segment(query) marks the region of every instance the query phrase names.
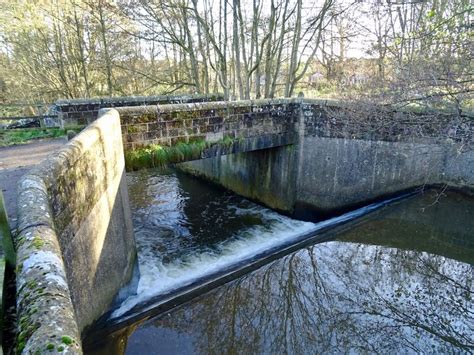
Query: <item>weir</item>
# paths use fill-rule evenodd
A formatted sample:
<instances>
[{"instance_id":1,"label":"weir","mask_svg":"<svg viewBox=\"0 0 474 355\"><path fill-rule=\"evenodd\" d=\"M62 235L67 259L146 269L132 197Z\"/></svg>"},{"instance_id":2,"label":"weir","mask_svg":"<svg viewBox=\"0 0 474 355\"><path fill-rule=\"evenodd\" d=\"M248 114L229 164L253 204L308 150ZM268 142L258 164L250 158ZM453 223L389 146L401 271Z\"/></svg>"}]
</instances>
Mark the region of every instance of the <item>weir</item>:
<instances>
[{"instance_id":1,"label":"weir","mask_svg":"<svg viewBox=\"0 0 474 355\"><path fill-rule=\"evenodd\" d=\"M474 185L474 155L473 142L474 128L472 120L445 114L417 114L378 108L354 107L333 102L298 98L292 99L194 103L170 105L123 107L102 110L97 120L75 138L54 158L48 159L21 180L19 186L19 232L15 241L17 252L17 301L19 317L19 350L27 352L46 349L49 345L65 347L71 352L82 352L81 335L86 328L107 312L118 292L130 281L136 258L136 249L125 176L125 165L130 170L179 163L178 169L208 179L244 196L291 216L314 221L354 209L381 198L416 188L434 185L447 185L471 192Z\"/></svg>"},{"instance_id":2,"label":"weir","mask_svg":"<svg viewBox=\"0 0 474 355\"><path fill-rule=\"evenodd\" d=\"M313 276L321 279L327 289L339 292L341 278L348 289L368 288L358 298L362 298L368 311L362 318L370 317L379 322L376 315L370 316L371 306L381 298L366 297L374 292L372 285L386 284L386 288L377 289L385 300L385 290L409 289L420 285L409 282L413 274L409 264L417 263L419 273L424 275L423 285L436 282L437 272L447 273L464 286L450 287L449 293L462 295L462 287L470 288L469 264L473 262L474 241L472 237L474 205L472 200L450 191L435 205L436 190L366 207L320 223L311 223L294 220L253 204L228 192L208 194L214 186L178 173L179 185L174 185L175 175L152 170L131 174L129 181L141 274L137 293L132 294L86 334L83 344L86 352L102 354L115 353L135 353L158 347L164 351L171 345L175 352L193 352L189 349L178 351L190 340L203 347L190 346L197 351L219 343L225 353L233 347L233 333L239 340L239 349L243 345L265 351L258 339L267 331L271 339L282 339L267 329L280 322L275 318L298 324L288 340L304 338L305 334L295 331L301 327L308 332L320 316L319 312L311 313L302 325L299 316L291 317L291 310L303 309L328 296L323 290L308 294L306 288L311 286ZM421 290L414 294L404 293L400 303L392 301L395 308L405 312L407 297L412 308L411 314L416 315L425 304L444 302L437 292ZM364 269L371 282L350 283L351 269ZM454 313L448 318L463 327L469 324L470 315ZM308 250L328 252L324 259L320 256L310 263L304 263ZM350 307L342 314L327 314L328 318L357 318ZM189 318L185 316L195 305L206 311ZM275 317L260 301L271 302L273 310L283 318ZM326 281L325 268L330 268L338 276ZM337 248L333 249L334 239L349 234ZM423 323L431 326L434 317L429 310ZM233 233L237 221L246 221L246 226ZM333 295L337 299L351 298L352 292ZM291 262L291 268L277 267L284 260ZM286 293L286 300L272 299L278 293ZM251 286L256 275L263 275L260 283ZM256 311L264 308L266 319L261 319ZM251 284L244 292L239 292L239 285ZM210 208L202 208L198 201L207 201ZM277 311L287 304L289 314ZM178 208L173 208L165 201L176 201ZM467 272L463 275L453 271L459 267ZM440 279L441 295L446 286ZM223 240L209 243L208 237ZM422 300L417 299L419 292L425 292ZM218 306L224 304L230 305L225 311ZM276 274L267 276L267 271L274 269ZM126 311L133 302L138 301L133 309ZM203 335L198 339L192 337L196 332ZM401 277L406 281L402 285L396 281ZM205 318L207 325L195 321ZM460 296L467 306L470 300ZM221 301L210 295L218 293ZM318 347L319 339L313 342L313 347ZM253 317L241 319L238 314ZM345 334L342 326L336 332ZM246 325L245 329L240 327L242 320ZM256 325L251 326L254 320L260 319ZM181 329L177 336L173 329ZM455 339L460 334L450 333ZM179 188L170 190L170 184Z\"/></svg>"}]
</instances>

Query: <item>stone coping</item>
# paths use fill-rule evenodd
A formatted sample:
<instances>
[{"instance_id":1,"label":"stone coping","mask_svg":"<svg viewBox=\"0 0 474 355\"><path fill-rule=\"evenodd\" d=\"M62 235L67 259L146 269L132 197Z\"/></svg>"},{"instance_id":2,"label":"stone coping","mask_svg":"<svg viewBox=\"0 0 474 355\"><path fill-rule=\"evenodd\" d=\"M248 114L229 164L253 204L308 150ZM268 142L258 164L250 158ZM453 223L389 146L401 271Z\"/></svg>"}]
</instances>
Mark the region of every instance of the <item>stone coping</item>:
<instances>
[{"instance_id":1,"label":"stone coping","mask_svg":"<svg viewBox=\"0 0 474 355\"><path fill-rule=\"evenodd\" d=\"M184 94L180 95L167 95L145 96L131 96L109 97L84 98L82 99L60 99L55 102L55 105L59 107L64 106L68 106L90 104L105 104L109 103L114 104L139 103L147 104L147 102L160 101L178 101L201 100L222 100L223 96L219 94L200 95L188 94Z\"/></svg>"},{"instance_id":2,"label":"stone coping","mask_svg":"<svg viewBox=\"0 0 474 355\"><path fill-rule=\"evenodd\" d=\"M171 112L195 110L218 109L239 107L273 105L290 104L317 105L323 107L348 108L361 109L360 102L347 101L336 99L310 98L297 97L295 98L284 98L262 99L227 101L209 101L199 102L160 104L155 105L127 106L115 107L121 113L152 112ZM407 109L402 109L395 106L383 105L373 105L374 108L378 108L382 110L415 114L427 114L450 115L456 114L453 112L424 109L419 111ZM471 117L473 113L467 112L462 114L463 117ZM126 100L132 103L133 100ZM371 104L367 103L368 108Z\"/></svg>"},{"instance_id":3,"label":"stone coping","mask_svg":"<svg viewBox=\"0 0 474 355\"><path fill-rule=\"evenodd\" d=\"M52 185L60 172L79 158L81 154L102 137L101 133L112 119L119 120L116 110L107 110L104 114L66 145L54 156L49 157L28 173L18 183L18 209L19 215L18 232L15 238L15 244L17 252L17 292L18 336L17 353L39 353L49 352L81 354L82 350L80 334L72 301L61 250L52 215L52 208L49 194Z\"/></svg>"},{"instance_id":4,"label":"stone coping","mask_svg":"<svg viewBox=\"0 0 474 355\"><path fill-rule=\"evenodd\" d=\"M121 114L127 114L153 112L158 112L162 113L169 112L196 111L202 110L238 108L243 107L292 104L301 103L301 99L287 98L283 98L281 99L266 99L250 100L228 101L221 101L199 102L175 104L146 105L144 106L126 106L114 108Z\"/></svg>"}]
</instances>

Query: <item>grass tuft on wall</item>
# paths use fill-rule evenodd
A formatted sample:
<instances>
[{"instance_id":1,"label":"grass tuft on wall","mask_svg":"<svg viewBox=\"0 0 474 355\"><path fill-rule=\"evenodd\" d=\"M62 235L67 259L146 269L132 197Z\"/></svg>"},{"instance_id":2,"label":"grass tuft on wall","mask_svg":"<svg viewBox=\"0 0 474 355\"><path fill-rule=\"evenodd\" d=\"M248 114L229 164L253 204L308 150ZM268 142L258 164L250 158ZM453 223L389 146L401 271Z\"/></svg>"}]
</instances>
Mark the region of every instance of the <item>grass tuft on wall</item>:
<instances>
[{"instance_id":1,"label":"grass tuft on wall","mask_svg":"<svg viewBox=\"0 0 474 355\"><path fill-rule=\"evenodd\" d=\"M163 167L170 164L180 163L185 161L201 159L203 151L217 145L221 145L229 148L237 141L241 140L226 136L222 140L212 143L202 140L198 140L187 143L179 142L172 146L150 145L146 147L130 150L125 152L125 160L126 170L129 171L139 170L144 168Z\"/></svg>"}]
</instances>

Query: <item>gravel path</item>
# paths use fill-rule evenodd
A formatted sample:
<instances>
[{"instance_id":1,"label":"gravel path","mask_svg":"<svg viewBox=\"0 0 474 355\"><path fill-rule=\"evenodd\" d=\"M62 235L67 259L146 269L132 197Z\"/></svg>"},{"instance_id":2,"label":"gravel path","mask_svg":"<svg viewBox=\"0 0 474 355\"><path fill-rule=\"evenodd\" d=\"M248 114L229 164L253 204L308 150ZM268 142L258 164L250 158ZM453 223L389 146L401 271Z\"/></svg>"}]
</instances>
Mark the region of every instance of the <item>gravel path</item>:
<instances>
[{"instance_id":1,"label":"gravel path","mask_svg":"<svg viewBox=\"0 0 474 355\"><path fill-rule=\"evenodd\" d=\"M0 187L3 193L5 199L6 207L10 221L10 225L13 229L16 225L17 212L16 210L17 192L17 182L28 170L39 163L45 158L56 151L67 142L67 138L59 138L57 139L36 141L36 142L28 144L0 148Z\"/></svg>"}]
</instances>

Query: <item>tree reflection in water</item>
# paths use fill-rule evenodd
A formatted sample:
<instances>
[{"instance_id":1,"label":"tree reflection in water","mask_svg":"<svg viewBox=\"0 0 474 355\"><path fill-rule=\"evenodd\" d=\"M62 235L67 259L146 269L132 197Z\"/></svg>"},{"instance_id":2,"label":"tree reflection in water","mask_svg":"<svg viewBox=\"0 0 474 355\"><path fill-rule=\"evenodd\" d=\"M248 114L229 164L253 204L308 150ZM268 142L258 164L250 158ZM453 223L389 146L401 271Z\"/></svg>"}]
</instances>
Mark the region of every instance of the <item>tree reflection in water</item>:
<instances>
[{"instance_id":1,"label":"tree reflection in water","mask_svg":"<svg viewBox=\"0 0 474 355\"><path fill-rule=\"evenodd\" d=\"M198 353L278 353L375 352L445 352L474 350L473 266L425 253L352 243L330 242L302 250L275 262L251 274L214 291L164 317L144 324L130 337L128 351L133 352L134 337L140 337L141 329L154 328L159 339L161 328L169 328L188 335L186 339Z\"/></svg>"},{"instance_id":2,"label":"tree reflection in water","mask_svg":"<svg viewBox=\"0 0 474 355\"><path fill-rule=\"evenodd\" d=\"M391 353L424 352L435 353L474 352L473 252L474 238L473 204L460 204L454 194L445 203L430 210L430 217L414 214L427 200L415 199L411 206L405 203L385 214L381 214L339 236L338 240L308 247L269 264L235 281L220 287L169 313L140 325L128 339L127 353L138 353L156 348L158 353L205 353L210 354L233 353L249 354L262 353L342 353L350 352ZM445 221L457 217L448 229Z\"/></svg>"}]
</instances>

